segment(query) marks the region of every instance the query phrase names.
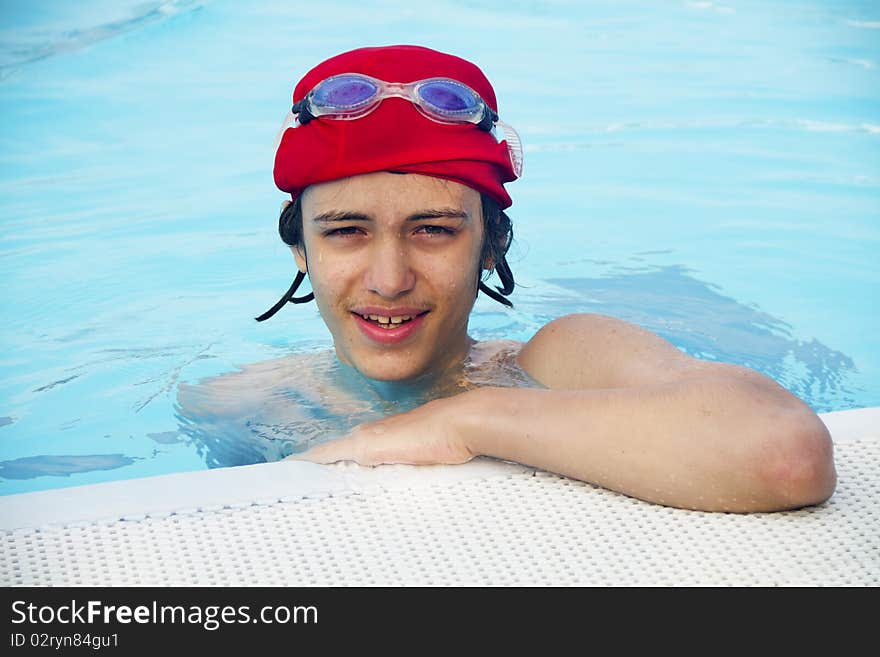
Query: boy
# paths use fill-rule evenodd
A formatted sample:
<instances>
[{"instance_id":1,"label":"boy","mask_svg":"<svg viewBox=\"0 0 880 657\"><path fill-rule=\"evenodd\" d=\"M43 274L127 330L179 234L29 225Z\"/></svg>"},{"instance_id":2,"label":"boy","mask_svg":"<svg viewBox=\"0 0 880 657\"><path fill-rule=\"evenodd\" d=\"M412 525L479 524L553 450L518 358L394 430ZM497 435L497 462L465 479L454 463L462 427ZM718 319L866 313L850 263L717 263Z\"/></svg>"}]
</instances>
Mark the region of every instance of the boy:
<instances>
[{"instance_id":1,"label":"boy","mask_svg":"<svg viewBox=\"0 0 880 657\"><path fill-rule=\"evenodd\" d=\"M512 204L503 185L519 176L521 161L515 134L507 128L503 142L496 139L497 106L491 85L475 64L416 45L357 49L325 61L308 73L293 91L295 126L285 130L276 155L275 181L293 200L282 212L280 233L293 252L300 275L277 305L258 319L266 319L288 302L306 302L313 296L293 297L298 284L308 275L319 311L332 335L337 359L391 396L415 389L428 390L456 377L477 346L467 335L468 317L479 290L507 304L514 280L505 259L511 228L503 210ZM314 446L295 457L323 463L349 459L365 465L388 463L462 463L479 454L515 461L607 487L655 503L691 509L744 512L789 509L822 502L832 495L836 481L830 437L824 425L808 406L768 378L742 367L693 359L650 332L607 316L569 315L550 322L514 354L515 361L539 386L476 385L457 394L442 394L407 411L358 425L342 438ZM482 273L495 270L504 284L495 292L482 283Z\"/></svg>"}]
</instances>

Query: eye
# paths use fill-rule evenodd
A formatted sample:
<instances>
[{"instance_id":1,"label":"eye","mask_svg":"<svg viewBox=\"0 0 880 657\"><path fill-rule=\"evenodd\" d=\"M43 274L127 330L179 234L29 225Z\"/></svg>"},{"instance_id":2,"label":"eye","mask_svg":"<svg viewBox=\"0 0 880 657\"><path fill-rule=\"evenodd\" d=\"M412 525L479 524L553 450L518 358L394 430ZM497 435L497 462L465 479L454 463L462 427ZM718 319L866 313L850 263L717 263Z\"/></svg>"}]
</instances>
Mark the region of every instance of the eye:
<instances>
[{"instance_id":1,"label":"eye","mask_svg":"<svg viewBox=\"0 0 880 657\"><path fill-rule=\"evenodd\" d=\"M434 225L421 225L416 231L431 236L454 235L456 231L444 226Z\"/></svg>"},{"instance_id":2,"label":"eye","mask_svg":"<svg viewBox=\"0 0 880 657\"><path fill-rule=\"evenodd\" d=\"M356 226L346 226L328 230L323 233L323 237L346 237L355 235L361 230Z\"/></svg>"}]
</instances>

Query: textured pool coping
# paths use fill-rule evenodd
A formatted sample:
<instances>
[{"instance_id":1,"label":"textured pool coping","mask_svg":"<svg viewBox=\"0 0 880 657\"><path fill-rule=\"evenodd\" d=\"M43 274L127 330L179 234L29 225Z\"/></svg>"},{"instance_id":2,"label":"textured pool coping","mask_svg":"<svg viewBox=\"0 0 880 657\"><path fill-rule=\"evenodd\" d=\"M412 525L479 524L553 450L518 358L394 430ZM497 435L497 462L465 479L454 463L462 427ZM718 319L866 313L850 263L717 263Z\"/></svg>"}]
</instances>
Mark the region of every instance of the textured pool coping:
<instances>
[{"instance_id":1,"label":"textured pool coping","mask_svg":"<svg viewBox=\"0 0 880 657\"><path fill-rule=\"evenodd\" d=\"M324 465L300 461L285 461L156 476L10 495L0 498L0 531L104 521L122 520L222 509L292 500L406 489L455 483L466 480L534 470L525 466L481 457L459 466L423 466L389 465L370 468L351 463Z\"/></svg>"}]
</instances>

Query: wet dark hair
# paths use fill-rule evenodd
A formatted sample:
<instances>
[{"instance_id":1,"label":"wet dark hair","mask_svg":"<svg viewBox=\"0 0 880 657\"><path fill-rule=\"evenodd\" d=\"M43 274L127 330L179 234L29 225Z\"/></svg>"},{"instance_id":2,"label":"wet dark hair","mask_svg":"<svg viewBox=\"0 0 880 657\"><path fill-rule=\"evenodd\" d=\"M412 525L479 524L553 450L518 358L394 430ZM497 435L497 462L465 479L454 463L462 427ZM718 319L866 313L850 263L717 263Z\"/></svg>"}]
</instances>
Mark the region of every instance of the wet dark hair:
<instances>
[{"instance_id":1,"label":"wet dark hair","mask_svg":"<svg viewBox=\"0 0 880 657\"><path fill-rule=\"evenodd\" d=\"M505 297L512 293L515 285L514 278L506 259L506 255L513 238L512 222L495 199L481 192L482 213L484 230L480 261L481 265L492 261L493 267L485 276L491 275L494 270L503 285L492 290L482 281L482 275L477 288L493 299L508 307L513 307L512 302ZM279 235L284 243L292 247L303 247L301 194L282 210L279 220ZM296 304L305 303L314 299L313 293L298 297L293 296L305 277L304 272L298 272L292 285L281 299L271 308L260 316L256 317L256 321L263 321L273 316L288 302Z\"/></svg>"}]
</instances>

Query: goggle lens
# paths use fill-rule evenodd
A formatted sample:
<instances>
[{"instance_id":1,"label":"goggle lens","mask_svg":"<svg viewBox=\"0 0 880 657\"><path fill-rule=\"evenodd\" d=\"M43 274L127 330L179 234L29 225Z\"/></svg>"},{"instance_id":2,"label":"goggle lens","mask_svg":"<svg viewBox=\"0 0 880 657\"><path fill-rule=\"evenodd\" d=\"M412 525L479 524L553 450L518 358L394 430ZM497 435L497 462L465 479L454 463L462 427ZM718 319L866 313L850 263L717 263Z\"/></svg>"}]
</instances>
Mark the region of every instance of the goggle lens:
<instances>
[{"instance_id":1,"label":"goggle lens","mask_svg":"<svg viewBox=\"0 0 880 657\"><path fill-rule=\"evenodd\" d=\"M379 93L379 88L366 78L349 76L328 79L313 90L312 101L319 107L342 109L348 109L356 107L372 100Z\"/></svg>"},{"instance_id":2,"label":"goggle lens","mask_svg":"<svg viewBox=\"0 0 880 657\"><path fill-rule=\"evenodd\" d=\"M481 109L480 102L469 89L463 86L444 81L434 81L422 85L418 91L420 98L444 114L468 114L473 113Z\"/></svg>"}]
</instances>

